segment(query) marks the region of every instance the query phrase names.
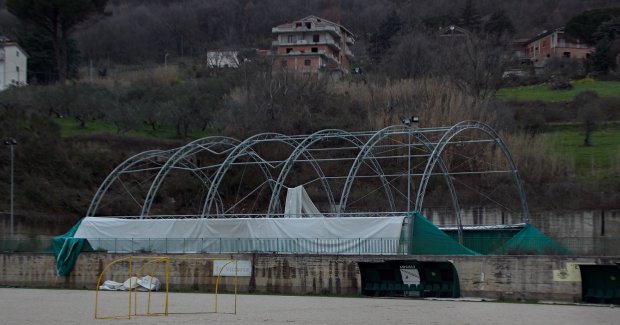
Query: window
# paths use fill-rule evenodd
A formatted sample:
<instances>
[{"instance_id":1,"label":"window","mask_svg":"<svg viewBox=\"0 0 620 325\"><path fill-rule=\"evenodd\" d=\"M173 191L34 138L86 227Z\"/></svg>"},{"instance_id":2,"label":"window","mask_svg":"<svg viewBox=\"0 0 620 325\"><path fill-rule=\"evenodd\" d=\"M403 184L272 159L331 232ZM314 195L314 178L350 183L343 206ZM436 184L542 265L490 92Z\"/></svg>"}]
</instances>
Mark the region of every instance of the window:
<instances>
[{"instance_id":1,"label":"window","mask_svg":"<svg viewBox=\"0 0 620 325\"><path fill-rule=\"evenodd\" d=\"M571 56L571 52L563 52L563 56L566 58L570 58Z\"/></svg>"},{"instance_id":2,"label":"window","mask_svg":"<svg viewBox=\"0 0 620 325\"><path fill-rule=\"evenodd\" d=\"M312 28L312 26L311 22L306 22L305 24L308 29Z\"/></svg>"},{"instance_id":3,"label":"window","mask_svg":"<svg viewBox=\"0 0 620 325\"><path fill-rule=\"evenodd\" d=\"M312 53L318 53L318 48L316 47L312 47L311 50Z\"/></svg>"},{"instance_id":4,"label":"window","mask_svg":"<svg viewBox=\"0 0 620 325\"><path fill-rule=\"evenodd\" d=\"M291 48L286 48L286 53L290 53L293 49Z\"/></svg>"},{"instance_id":5,"label":"window","mask_svg":"<svg viewBox=\"0 0 620 325\"><path fill-rule=\"evenodd\" d=\"M288 43L296 43L297 39L297 36L295 35L288 35L287 40Z\"/></svg>"},{"instance_id":6,"label":"window","mask_svg":"<svg viewBox=\"0 0 620 325\"><path fill-rule=\"evenodd\" d=\"M478 225L483 224L483 209L480 207L475 207L472 212L473 212L473 221L474 225Z\"/></svg>"},{"instance_id":7,"label":"window","mask_svg":"<svg viewBox=\"0 0 620 325\"><path fill-rule=\"evenodd\" d=\"M19 57L19 51L16 51L16 56Z\"/></svg>"},{"instance_id":8,"label":"window","mask_svg":"<svg viewBox=\"0 0 620 325\"><path fill-rule=\"evenodd\" d=\"M281 66L283 67L287 67L287 61L286 59L282 59L280 62Z\"/></svg>"},{"instance_id":9,"label":"window","mask_svg":"<svg viewBox=\"0 0 620 325\"><path fill-rule=\"evenodd\" d=\"M301 22L297 22L296 25L296 27L301 27L302 25L302 23Z\"/></svg>"},{"instance_id":10,"label":"window","mask_svg":"<svg viewBox=\"0 0 620 325\"><path fill-rule=\"evenodd\" d=\"M306 59L305 61L304 59L304 64L305 66L309 66L311 65L311 61L310 59Z\"/></svg>"},{"instance_id":11,"label":"window","mask_svg":"<svg viewBox=\"0 0 620 325\"><path fill-rule=\"evenodd\" d=\"M16 72L19 72L20 70L19 66L16 66Z\"/></svg>"},{"instance_id":12,"label":"window","mask_svg":"<svg viewBox=\"0 0 620 325\"><path fill-rule=\"evenodd\" d=\"M320 35L318 34L314 34L313 37L313 42L317 43L318 42L320 41Z\"/></svg>"}]
</instances>

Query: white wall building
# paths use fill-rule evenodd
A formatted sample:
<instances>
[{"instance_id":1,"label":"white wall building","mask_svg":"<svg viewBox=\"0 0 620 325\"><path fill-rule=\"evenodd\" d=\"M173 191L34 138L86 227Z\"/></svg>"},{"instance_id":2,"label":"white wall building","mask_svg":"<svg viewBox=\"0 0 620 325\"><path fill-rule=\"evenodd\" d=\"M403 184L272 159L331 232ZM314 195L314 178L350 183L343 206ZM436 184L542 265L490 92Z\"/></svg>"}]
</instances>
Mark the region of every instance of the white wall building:
<instances>
[{"instance_id":1,"label":"white wall building","mask_svg":"<svg viewBox=\"0 0 620 325\"><path fill-rule=\"evenodd\" d=\"M4 90L11 85L27 85L27 54L18 44L0 36L0 91Z\"/></svg>"},{"instance_id":2,"label":"white wall building","mask_svg":"<svg viewBox=\"0 0 620 325\"><path fill-rule=\"evenodd\" d=\"M211 68L238 68L240 63L238 59L238 51L207 51L207 66Z\"/></svg>"}]
</instances>

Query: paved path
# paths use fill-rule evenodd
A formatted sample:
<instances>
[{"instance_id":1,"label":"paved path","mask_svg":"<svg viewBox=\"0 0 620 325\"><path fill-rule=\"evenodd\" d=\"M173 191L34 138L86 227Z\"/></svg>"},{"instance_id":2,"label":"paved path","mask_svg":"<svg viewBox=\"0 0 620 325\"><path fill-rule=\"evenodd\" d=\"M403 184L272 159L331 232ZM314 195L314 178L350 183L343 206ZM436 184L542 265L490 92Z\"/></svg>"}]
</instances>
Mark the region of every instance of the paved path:
<instances>
[{"instance_id":1,"label":"paved path","mask_svg":"<svg viewBox=\"0 0 620 325\"><path fill-rule=\"evenodd\" d=\"M91 291L75 290L53 290L0 288L0 325L43 324L51 325L86 324L274 324L358 324L362 325L403 324L513 324L517 325L536 324L564 325L575 324L620 324L620 307L501 303L495 302L439 301L408 299L317 297L311 296L239 295L237 315L221 313L179 314L157 317L138 316L128 320L94 320L95 293ZM187 293L170 293L170 312L205 312L214 310L213 294ZM99 312L108 315L128 313L128 292L105 292L101 294ZM219 295L218 304L221 312L232 312L234 295ZM152 311L162 310L164 295L160 292L152 297ZM146 293L138 295L139 312L145 312L147 298Z\"/></svg>"}]
</instances>

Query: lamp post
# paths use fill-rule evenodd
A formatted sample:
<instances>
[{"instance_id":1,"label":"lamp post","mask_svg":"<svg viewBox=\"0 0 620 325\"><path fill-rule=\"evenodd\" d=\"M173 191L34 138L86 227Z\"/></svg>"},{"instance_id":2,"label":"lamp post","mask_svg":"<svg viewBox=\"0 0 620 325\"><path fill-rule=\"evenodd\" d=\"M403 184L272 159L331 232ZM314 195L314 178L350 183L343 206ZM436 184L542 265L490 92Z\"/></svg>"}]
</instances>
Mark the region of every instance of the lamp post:
<instances>
[{"instance_id":1,"label":"lamp post","mask_svg":"<svg viewBox=\"0 0 620 325\"><path fill-rule=\"evenodd\" d=\"M10 229L9 233L10 235L10 239L14 239L14 146L18 144L15 138L9 138L4 141L5 145L9 146L10 150Z\"/></svg>"},{"instance_id":2,"label":"lamp post","mask_svg":"<svg viewBox=\"0 0 620 325\"><path fill-rule=\"evenodd\" d=\"M407 182L407 212L411 212L411 158L411 130L408 130L408 153L407 157L408 159ZM402 121L406 126L411 127L413 122L415 124L419 123L419 116L412 116L409 118L403 119Z\"/></svg>"}]
</instances>

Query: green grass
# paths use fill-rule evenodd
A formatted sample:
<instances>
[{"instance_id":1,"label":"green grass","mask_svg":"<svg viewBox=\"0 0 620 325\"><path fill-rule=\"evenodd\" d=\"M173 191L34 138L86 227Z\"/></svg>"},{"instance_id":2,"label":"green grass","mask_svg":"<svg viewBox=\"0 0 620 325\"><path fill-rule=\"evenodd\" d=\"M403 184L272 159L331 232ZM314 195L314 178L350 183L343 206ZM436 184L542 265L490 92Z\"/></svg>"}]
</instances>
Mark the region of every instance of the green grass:
<instances>
[{"instance_id":1,"label":"green grass","mask_svg":"<svg viewBox=\"0 0 620 325\"><path fill-rule=\"evenodd\" d=\"M54 122L58 124L60 128L61 136L65 137L84 136L96 134L116 134L117 132L116 128L113 124L99 120L89 121L85 124L85 128L80 128L80 124L79 121L73 118L55 118ZM132 130L121 134L123 135L149 137L152 137L166 139L179 139L180 137L176 134L176 130L172 128L161 128L157 130L152 130L151 126L145 125L137 130ZM203 131L199 131L190 132L189 137L193 139L204 137L211 135L210 130Z\"/></svg>"},{"instance_id":2,"label":"green grass","mask_svg":"<svg viewBox=\"0 0 620 325\"><path fill-rule=\"evenodd\" d=\"M549 89L550 84L544 84L529 86L514 87L508 88L503 88L498 91L497 97L505 100L526 101L532 101L536 100L547 101L571 101L575 96L581 92L589 90L596 92L600 97L609 97L620 96L620 81L595 81L591 79L585 79L571 82L574 88L570 90L553 90Z\"/></svg>"},{"instance_id":3,"label":"green grass","mask_svg":"<svg viewBox=\"0 0 620 325\"><path fill-rule=\"evenodd\" d=\"M583 145L584 137L584 131L578 126L568 127L568 126L550 133L554 152L555 152L575 161L575 167L578 175L587 179L605 177L609 175L614 169L618 169L618 164L620 164L620 127L609 127L603 128L594 132L591 139L592 146L588 147Z\"/></svg>"}]
</instances>

